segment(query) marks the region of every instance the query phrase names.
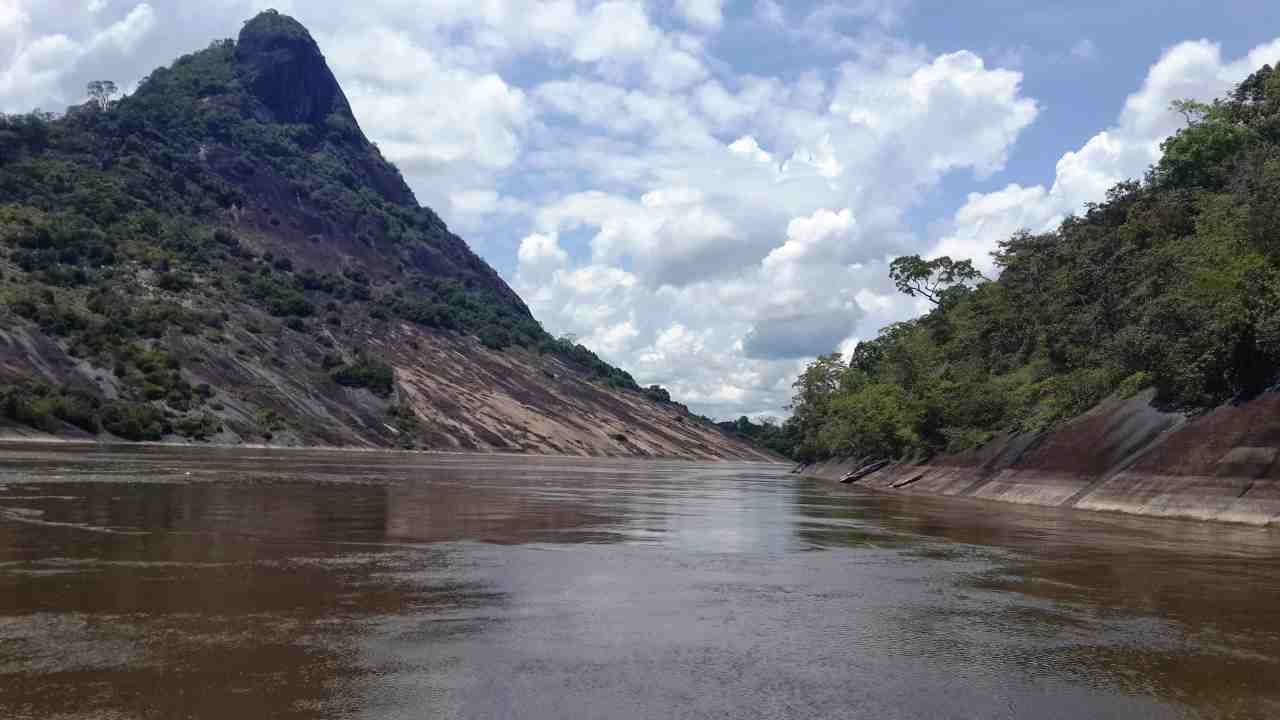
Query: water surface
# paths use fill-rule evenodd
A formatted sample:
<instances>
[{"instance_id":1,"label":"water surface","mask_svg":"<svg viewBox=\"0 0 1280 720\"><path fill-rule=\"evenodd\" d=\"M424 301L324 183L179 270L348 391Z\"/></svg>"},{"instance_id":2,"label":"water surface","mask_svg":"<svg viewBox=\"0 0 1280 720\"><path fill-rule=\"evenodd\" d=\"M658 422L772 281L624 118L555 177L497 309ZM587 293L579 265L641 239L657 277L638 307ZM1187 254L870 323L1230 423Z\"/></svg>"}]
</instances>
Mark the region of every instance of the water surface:
<instances>
[{"instance_id":1,"label":"water surface","mask_svg":"<svg viewBox=\"0 0 1280 720\"><path fill-rule=\"evenodd\" d=\"M382 453L0 445L0 717L11 718L506 718L1243 718L1280 716L1280 531L871 493L785 474L785 466Z\"/></svg>"}]
</instances>

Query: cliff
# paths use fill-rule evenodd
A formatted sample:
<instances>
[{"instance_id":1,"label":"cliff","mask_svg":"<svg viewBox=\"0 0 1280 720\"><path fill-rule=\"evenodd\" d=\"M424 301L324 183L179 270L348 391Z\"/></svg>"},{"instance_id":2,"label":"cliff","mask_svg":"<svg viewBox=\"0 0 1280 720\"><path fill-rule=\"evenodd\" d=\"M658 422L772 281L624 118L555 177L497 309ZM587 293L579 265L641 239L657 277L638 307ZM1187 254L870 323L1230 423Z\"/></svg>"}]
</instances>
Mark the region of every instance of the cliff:
<instances>
[{"instance_id":1,"label":"cliff","mask_svg":"<svg viewBox=\"0 0 1280 720\"><path fill-rule=\"evenodd\" d=\"M855 480L854 484L879 491L963 497L1043 506L1267 525L1280 521L1280 393L1269 392L1245 403L1227 404L1193 418L1152 407L1153 390L1125 399L1112 397L1081 416L1049 432L1003 436L966 453L942 456L925 463L895 463ZM804 473L839 480L866 463L849 458L828 460L805 467Z\"/></svg>"},{"instance_id":2,"label":"cliff","mask_svg":"<svg viewBox=\"0 0 1280 720\"><path fill-rule=\"evenodd\" d=\"M550 337L511 288L428 208L421 207L396 168L368 141L313 37L295 20L269 10L246 23L238 39L219 41L150 74L132 95L114 103L73 108L63 118L35 115L0 118L0 400L0 434L147 441L301 444L700 458L771 459L769 455L693 416L659 388L639 388L632 377L578 344Z\"/></svg>"}]
</instances>

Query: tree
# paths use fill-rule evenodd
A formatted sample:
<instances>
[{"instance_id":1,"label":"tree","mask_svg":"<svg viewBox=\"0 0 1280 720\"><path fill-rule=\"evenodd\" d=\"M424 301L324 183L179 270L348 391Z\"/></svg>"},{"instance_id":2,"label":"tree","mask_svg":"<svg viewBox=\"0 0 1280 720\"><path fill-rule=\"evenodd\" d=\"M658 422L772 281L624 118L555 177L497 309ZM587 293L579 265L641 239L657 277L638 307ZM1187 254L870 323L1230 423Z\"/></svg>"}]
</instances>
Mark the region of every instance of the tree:
<instances>
[{"instance_id":1,"label":"tree","mask_svg":"<svg viewBox=\"0 0 1280 720\"><path fill-rule=\"evenodd\" d=\"M118 92L118 87L113 81L107 80L96 80L88 83L86 89L90 98L100 110L107 110L110 106L112 99Z\"/></svg>"},{"instance_id":2,"label":"tree","mask_svg":"<svg viewBox=\"0 0 1280 720\"><path fill-rule=\"evenodd\" d=\"M898 290L912 297L920 295L935 305L941 305L944 292L951 288L985 278L973 265L971 260L954 261L948 256L941 256L932 260L925 260L916 254L897 258L890 265L890 275Z\"/></svg>"},{"instance_id":3,"label":"tree","mask_svg":"<svg viewBox=\"0 0 1280 720\"><path fill-rule=\"evenodd\" d=\"M818 435L827 420L827 413L830 402L840 388L841 378L846 374L848 369L840 353L836 352L816 358L794 382L795 393L790 407L792 411L799 443L797 453L801 459L815 459L821 451Z\"/></svg>"},{"instance_id":4,"label":"tree","mask_svg":"<svg viewBox=\"0 0 1280 720\"><path fill-rule=\"evenodd\" d=\"M919 448L921 441L918 430L924 411L921 403L914 401L900 385L878 382L866 385L851 393L840 396L832 400L827 421L819 433L822 450L833 455L847 455L881 459L901 457Z\"/></svg>"},{"instance_id":5,"label":"tree","mask_svg":"<svg viewBox=\"0 0 1280 720\"><path fill-rule=\"evenodd\" d=\"M1168 187L1183 188L1216 189L1224 186L1231 175L1233 158L1237 158L1251 137L1255 134L1253 129L1236 121L1232 116L1232 107L1217 101L1212 105L1191 100L1176 100L1171 105L1171 109L1184 115L1188 123L1188 127L1180 129L1161 144L1162 156L1155 167L1155 177Z\"/></svg>"},{"instance_id":6,"label":"tree","mask_svg":"<svg viewBox=\"0 0 1280 720\"><path fill-rule=\"evenodd\" d=\"M650 386L644 390L644 394L651 399L658 402L670 402L671 399L670 392L661 386L655 384Z\"/></svg>"},{"instance_id":7,"label":"tree","mask_svg":"<svg viewBox=\"0 0 1280 720\"><path fill-rule=\"evenodd\" d=\"M1191 99L1175 99L1170 104L1170 110L1177 112L1183 115L1186 121L1188 127L1193 127L1212 110L1212 106L1202 102Z\"/></svg>"}]
</instances>

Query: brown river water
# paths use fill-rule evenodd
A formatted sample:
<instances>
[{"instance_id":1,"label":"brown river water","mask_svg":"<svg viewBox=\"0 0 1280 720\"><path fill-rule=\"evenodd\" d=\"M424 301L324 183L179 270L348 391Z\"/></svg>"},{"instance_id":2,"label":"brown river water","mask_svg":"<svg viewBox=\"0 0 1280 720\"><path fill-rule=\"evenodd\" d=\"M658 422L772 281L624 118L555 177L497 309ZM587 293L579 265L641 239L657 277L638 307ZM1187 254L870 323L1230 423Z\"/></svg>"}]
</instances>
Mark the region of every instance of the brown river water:
<instances>
[{"instance_id":1,"label":"brown river water","mask_svg":"<svg viewBox=\"0 0 1280 720\"><path fill-rule=\"evenodd\" d=\"M1280 530L877 494L791 475L774 465L342 452L0 445L0 718L1024 718L1280 718Z\"/></svg>"}]
</instances>

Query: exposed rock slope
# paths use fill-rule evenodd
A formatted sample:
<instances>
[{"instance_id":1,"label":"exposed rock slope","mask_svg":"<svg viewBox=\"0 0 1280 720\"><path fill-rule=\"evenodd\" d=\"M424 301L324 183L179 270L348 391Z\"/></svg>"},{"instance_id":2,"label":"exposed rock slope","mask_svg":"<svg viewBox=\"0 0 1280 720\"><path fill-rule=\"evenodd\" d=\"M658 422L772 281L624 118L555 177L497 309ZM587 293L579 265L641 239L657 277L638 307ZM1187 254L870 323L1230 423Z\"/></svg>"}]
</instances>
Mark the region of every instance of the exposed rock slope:
<instances>
[{"instance_id":1,"label":"exposed rock slope","mask_svg":"<svg viewBox=\"0 0 1280 720\"><path fill-rule=\"evenodd\" d=\"M1127 400L1112 398L1060 428L1044 434L1001 437L969 453L937 458L926 464L898 463L858 478L857 485L884 491L967 497L1025 504L1267 525L1280 522L1280 393L1271 392L1246 403L1225 405L1195 418L1159 411L1151 406L1150 390ZM804 472L834 479L841 478L866 463L846 458L811 465Z\"/></svg>"}]
</instances>

